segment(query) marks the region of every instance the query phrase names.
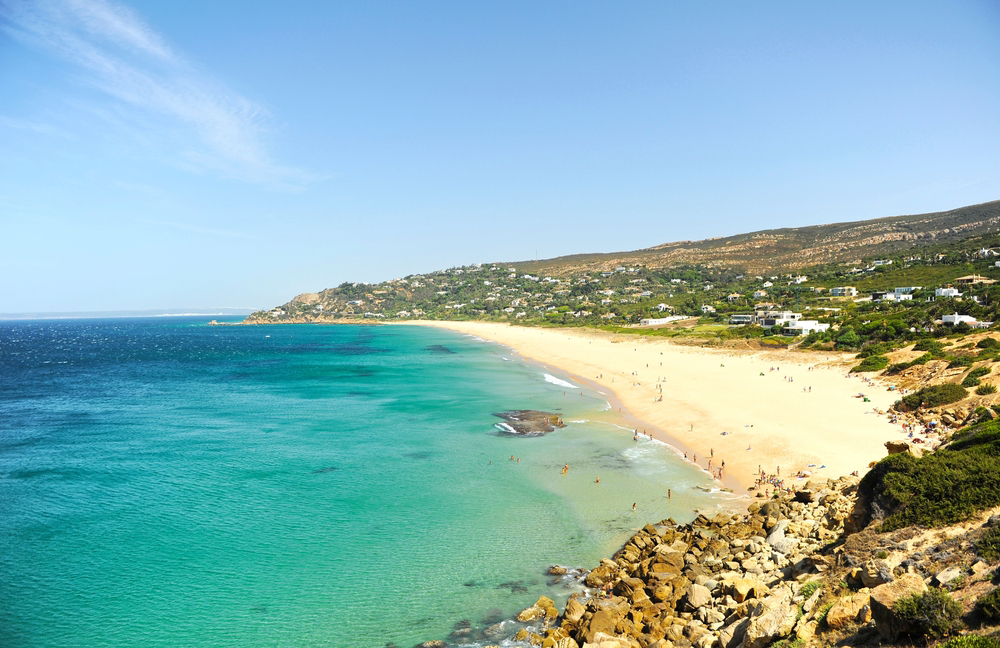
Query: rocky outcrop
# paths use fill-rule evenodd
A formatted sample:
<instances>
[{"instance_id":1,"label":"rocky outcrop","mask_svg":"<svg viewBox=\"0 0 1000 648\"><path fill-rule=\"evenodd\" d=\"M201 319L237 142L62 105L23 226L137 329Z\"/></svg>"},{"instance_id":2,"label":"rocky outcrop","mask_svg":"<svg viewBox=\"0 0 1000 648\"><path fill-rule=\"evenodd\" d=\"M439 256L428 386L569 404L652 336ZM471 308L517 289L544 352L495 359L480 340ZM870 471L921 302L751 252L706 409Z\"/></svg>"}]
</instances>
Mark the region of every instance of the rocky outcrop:
<instances>
[{"instance_id":1,"label":"rocky outcrop","mask_svg":"<svg viewBox=\"0 0 1000 648\"><path fill-rule=\"evenodd\" d=\"M584 580L596 593L570 599L560 619L533 635L540 646L567 636L582 646L682 646L736 648L760 648L784 637L808 638L814 634L820 617L816 604L822 591L813 586L805 593L802 584L828 568L826 559L814 559L815 553L839 537L852 506L856 477L810 483L794 496L751 504L746 515L719 514L710 518L701 514L689 525L679 525L670 520L645 527L634 535L614 557L596 566ZM843 612L853 619L859 618L859 610ZM868 606L859 596L859 607Z\"/></svg>"},{"instance_id":2,"label":"rocky outcrop","mask_svg":"<svg viewBox=\"0 0 1000 648\"><path fill-rule=\"evenodd\" d=\"M503 434L515 436L540 436L554 431L559 428L566 427L561 417L557 414L542 411L530 410L511 410L492 414L505 422L496 424L497 429Z\"/></svg>"},{"instance_id":3,"label":"rocky outcrop","mask_svg":"<svg viewBox=\"0 0 1000 648\"><path fill-rule=\"evenodd\" d=\"M922 578L918 574L908 573L893 581L876 587L871 593L871 611L878 631L881 636L890 641L894 641L900 636L909 632L911 628L893 612L893 605L901 598L926 591L927 587Z\"/></svg>"}]
</instances>

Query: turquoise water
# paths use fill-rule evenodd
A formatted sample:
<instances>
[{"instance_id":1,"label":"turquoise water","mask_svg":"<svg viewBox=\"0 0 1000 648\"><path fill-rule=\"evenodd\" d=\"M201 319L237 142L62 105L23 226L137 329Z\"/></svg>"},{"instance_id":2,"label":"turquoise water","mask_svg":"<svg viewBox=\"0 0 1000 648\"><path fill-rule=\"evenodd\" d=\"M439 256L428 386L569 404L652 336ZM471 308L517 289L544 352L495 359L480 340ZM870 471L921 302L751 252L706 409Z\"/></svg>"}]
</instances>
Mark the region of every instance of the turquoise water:
<instances>
[{"instance_id":1,"label":"turquoise water","mask_svg":"<svg viewBox=\"0 0 1000 648\"><path fill-rule=\"evenodd\" d=\"M469 620L475 631L531 603L541 594L565 598L569 590L545 576L548 565L592 566L615 550L634 529L669 516L682 520L725 505L706 478L660 443L632 441L600 394L566 384L499 346L445 331L413 327L306 326L208 327L204 318L0 322L0 646L407 646L448 636L456 622ZM492 413L510 408L560 411L570 425L543 438L500 436Z\"/></svg>"}]
</instances>

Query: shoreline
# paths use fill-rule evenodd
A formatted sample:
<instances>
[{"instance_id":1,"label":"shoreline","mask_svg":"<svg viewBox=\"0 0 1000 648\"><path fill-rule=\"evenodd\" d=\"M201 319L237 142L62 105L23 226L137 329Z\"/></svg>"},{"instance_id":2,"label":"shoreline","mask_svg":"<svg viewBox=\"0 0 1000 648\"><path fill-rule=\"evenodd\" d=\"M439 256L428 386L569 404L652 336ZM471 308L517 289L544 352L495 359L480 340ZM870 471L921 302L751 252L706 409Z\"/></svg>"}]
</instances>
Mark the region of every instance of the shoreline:
<instances>
[{"instance_id":1,"label":"shoreline","mask_svg":"<svg viewBox=\"0 0 1000 648\"><path fill-rule=\"evenodd\" d=\"M629 427L643 431L671 446L735 493L752 495L759 470L783 480L786 487L814 479L835 478L867 470L869 463L886 457L885 441L904 438L901 428L890 423L882 414L900 395L882 384L849 374L844 360L817 353L781 351L746 351L682 346L660 339L574 329L543 329L482 322L416 321L400 324L436 327L485 339L508 347L527 360L552 368L605 395ZM716 477L723 461L725 465L721 480ZM800 470L809 477L795 479ZM857 397L862 392L870 402ZM769 494L771 485L761 487Z\"/></svg>"}]
</instances>

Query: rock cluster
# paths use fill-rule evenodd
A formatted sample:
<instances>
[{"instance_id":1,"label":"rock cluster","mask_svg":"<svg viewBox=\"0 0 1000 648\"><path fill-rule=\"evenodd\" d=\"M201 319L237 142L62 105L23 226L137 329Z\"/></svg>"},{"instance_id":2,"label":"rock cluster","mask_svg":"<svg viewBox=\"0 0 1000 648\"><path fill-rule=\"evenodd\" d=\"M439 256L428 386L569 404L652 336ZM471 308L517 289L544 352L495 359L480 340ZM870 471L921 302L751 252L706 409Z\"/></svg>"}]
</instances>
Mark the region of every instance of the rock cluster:
<instances>
[{"instance_id":1,"label":"rock cluster","mask_svg":"<svg viewBox=\"0 0 1000 648\"><path fill-rule=\"evenodd\" d=\"M643 528L611 559L604 560L586 576L586 585L595 592L591 597L571 597L561 617L549 616L548 598L525 610L522 615L543 621L516 638L546 648L659 648L695 646L699 648L760 648L782 637L811 638L820 619L817 604L823 588L805 585L832 564L830 558L814 553L841 536L845 520L853 508L857 479L851 477L810 484L791 497L750 504L747 515L719 514L711 518L701 515L689 525L679 525L670 520ZM844 610L844 615L857 619L861 611Z\"/></svg>"},{"instance_id":2,"label":"rock cluster","mask_svg":"<svg viewBox=\"0 0 1000 648\"><path fill-rule=\"evenodd\" d=\"M503 419L505 423L495 424L501 433L514 436L541 436L566 426L560 415L543 411L531 410L510 410L496 413L492 415Z\"/></svg>"}]
</instances>

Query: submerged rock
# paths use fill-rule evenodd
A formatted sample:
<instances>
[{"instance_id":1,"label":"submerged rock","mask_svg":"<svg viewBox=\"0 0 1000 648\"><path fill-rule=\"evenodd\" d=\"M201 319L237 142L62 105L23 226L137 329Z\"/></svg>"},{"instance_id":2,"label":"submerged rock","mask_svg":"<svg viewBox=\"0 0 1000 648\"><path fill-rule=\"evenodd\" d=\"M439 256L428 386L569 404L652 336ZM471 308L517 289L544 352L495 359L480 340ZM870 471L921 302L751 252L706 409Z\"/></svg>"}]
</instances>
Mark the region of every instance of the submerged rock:
<instances>
[{"instance_id":1,"label":"submerged rock","mask_svg":"<svg viewBox=\"0 0 1000 648\"><path fill-rule=\"evenodd\" d=\"M565 426L560 415L536 410L511 410L492 414L506 422L495 424L501 433L513 436L540 436L554 431Z\"/></svg>"}]
</instances>

